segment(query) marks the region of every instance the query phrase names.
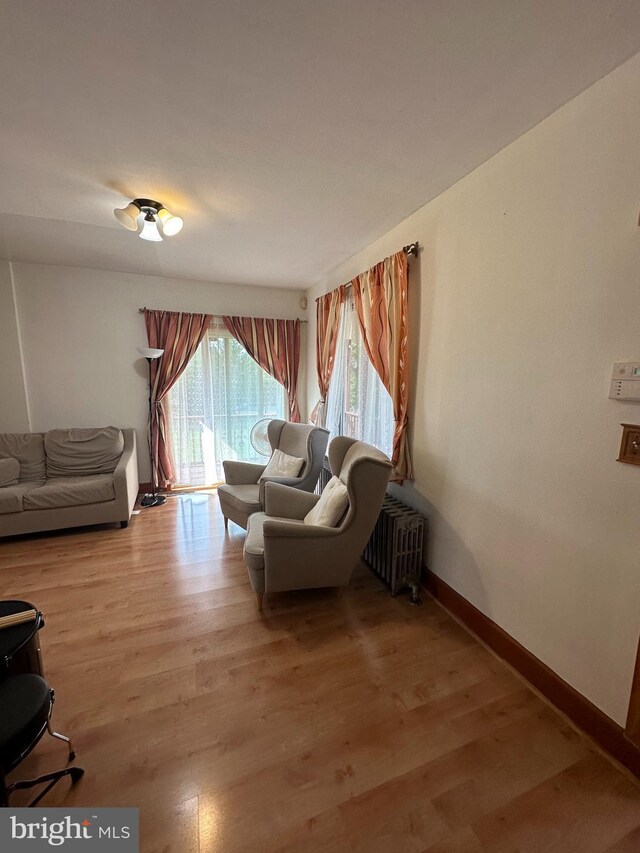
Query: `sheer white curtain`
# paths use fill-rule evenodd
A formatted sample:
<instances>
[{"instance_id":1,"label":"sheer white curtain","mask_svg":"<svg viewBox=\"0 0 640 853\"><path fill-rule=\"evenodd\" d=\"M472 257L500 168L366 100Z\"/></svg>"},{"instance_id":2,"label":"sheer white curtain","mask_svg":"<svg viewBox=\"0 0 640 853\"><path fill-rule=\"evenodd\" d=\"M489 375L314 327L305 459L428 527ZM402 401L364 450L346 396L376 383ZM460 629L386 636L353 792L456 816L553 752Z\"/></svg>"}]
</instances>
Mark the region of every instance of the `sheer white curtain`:
<instances>
[{"instance_id":1,"label":"sheer white curtain","mask_svg":"<svg viewBox=\"0 0 640 853\"><path fill-rule=\"evenodd\" d=\"M169 419L177 485L210 486L224 479L222 459L240 459L244 461L267 462L251 447L250 436L253 425L263 417L285 418L285 391L279 383L265 372L222 325L214 322L183 374L169 393Z\"/></svg>"},{"instance_id":2,"label":"sheer white curtain","mask_svg":"<svg viewBox=\"0 0 640 853\"><path fill-rule=\"evenodd\" d=\"M334 368L327 397L326 412L326 425L331 438L341 434L362 440L375 446L390 456L393 445L394 424L392 399L384 387L365 350L352 297L348 294L344 304L335 357Z\"/></svg>"}]
</instances>

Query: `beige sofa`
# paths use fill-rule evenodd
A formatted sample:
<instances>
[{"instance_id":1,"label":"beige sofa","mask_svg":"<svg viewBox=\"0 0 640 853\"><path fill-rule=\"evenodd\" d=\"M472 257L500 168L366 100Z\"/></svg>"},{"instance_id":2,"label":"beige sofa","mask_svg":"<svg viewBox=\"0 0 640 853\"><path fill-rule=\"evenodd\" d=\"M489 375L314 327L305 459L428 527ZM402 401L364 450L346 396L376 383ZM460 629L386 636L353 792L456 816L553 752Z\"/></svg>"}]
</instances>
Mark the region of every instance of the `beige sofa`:
<instances>
[{"instance_id":1,"label":"beige sofa","mask_svg":"<svg viewBox=\"0 0 640 853\"><path fill-rule=\"evenodd\" d=\"M138 494L138 478L135 433L133 429L121 430L115 427L51 430L46 433L0 434L0 537L56 529L106 523L119 523L126 528Z\"/></svg>"}]
</instances>

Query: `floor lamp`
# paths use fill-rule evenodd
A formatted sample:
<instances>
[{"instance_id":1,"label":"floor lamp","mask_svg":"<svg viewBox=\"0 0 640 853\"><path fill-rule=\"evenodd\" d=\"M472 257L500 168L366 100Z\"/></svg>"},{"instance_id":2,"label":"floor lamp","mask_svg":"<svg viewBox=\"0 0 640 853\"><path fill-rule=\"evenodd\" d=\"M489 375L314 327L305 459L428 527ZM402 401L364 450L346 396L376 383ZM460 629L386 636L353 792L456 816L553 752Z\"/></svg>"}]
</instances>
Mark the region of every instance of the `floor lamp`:
<instances>
[{"instance_id":1,"label":"floor lamp","mask_svg":"<svg viewBox=\"0 0 640 853\"><path fill-rule=\"evenodd\" d=\"M156 494L156 488L153 469L153 440L152 417L152 390L151 367L152 361L160 357L164 353L164 349L138 347L138 352L148 361L149 377L149 444L150 460L151 482L151 492L143 495L139 502L141 507L151 507L161 505L166 503L166 497L161 495Z\"/></svg>"}]
</instances>

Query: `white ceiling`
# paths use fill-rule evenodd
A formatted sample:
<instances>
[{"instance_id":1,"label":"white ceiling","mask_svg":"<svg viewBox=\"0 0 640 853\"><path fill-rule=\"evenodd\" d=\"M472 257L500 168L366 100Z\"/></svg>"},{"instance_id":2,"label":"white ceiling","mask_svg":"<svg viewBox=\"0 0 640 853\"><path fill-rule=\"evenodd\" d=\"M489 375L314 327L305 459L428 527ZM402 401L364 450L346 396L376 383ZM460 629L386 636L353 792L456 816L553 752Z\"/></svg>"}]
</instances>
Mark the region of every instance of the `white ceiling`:
<instances>
[{"instance_id":1,"label":"white ceiling","mask_svg":"<svg viewBox=\"0 0 640 853\"><path fill-rule=\"evenodd\" d=\"M0 0L0 258L226 282L306 288L640 49L640 4L635 0L235 0L55 0ZM181 234L160 244L146 243L118 225L111 211L137 195L159 199L186 221Z\"/></svg>"}]
</instances>

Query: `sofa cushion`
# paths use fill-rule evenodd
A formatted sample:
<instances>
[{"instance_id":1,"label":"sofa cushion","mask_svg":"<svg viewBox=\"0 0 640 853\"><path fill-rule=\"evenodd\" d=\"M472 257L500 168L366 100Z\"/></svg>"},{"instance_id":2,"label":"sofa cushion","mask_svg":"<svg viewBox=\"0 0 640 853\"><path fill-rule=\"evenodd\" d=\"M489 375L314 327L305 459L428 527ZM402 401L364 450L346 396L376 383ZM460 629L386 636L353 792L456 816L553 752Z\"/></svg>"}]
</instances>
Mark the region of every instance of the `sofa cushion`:
<instances>
[{"instance_id":1,"label":"sofa cushion","mask_svg":"<svg viewBox=\"0 0 640 853\"><path fill-rule=\"evenodd\" d=\"M4 458L0 458L0 488L19 484L20 464L18 460L13 457L6 457Z\"/></svg>"},{"instance_id":2,"label":"sofa cushion","mask_svg":"<svg viewBox=\"0 0 640 853\"><path fill-rule=\"evenodd\" d=\"M32 490L36 490L42 485L43 481L34 481L32 482L25 482L10 486L0 488L0 514L20 512L23 510L23 498L26 493Z\"/></svg>"},{"instance_id":3,"label":"sofa cushion","mask_svg":"<svg viewBox=\"0 0 640 853\"><path fill-rule=\"evenodd\" d=\"M110 427L83 429L57 429L48 431L44 438L47 478L83 476L113 473L124 449L124 438L120 428Z\"/></svg>"},{"instance_id":4,"label":"sofa cushion","mask_svg":"<svg viewBox=\"0 0 640 853\"><path fill-rule=\"evenodd\" d=\"M39 433L29 433L25 434L13 433L2 433L0 437L0 458L11 457L17 459L20 465L19 481L40 481L45 479L45 453L43 439L43 435Z\"/></svg>"},{"instance_id":5,"label":"sofa cushion","mask_svg":"<svg viewBox=\"0 0 640 853\"><path fill-rule=\"evenodd\" d=\"M39 488L34 489L24 494L23 505L23 510L48 509L68 506L83 505L108 501L115 499L114 479L112 474L100 474L83 476L50 478Z\"/></svg>"}]
</instances>

